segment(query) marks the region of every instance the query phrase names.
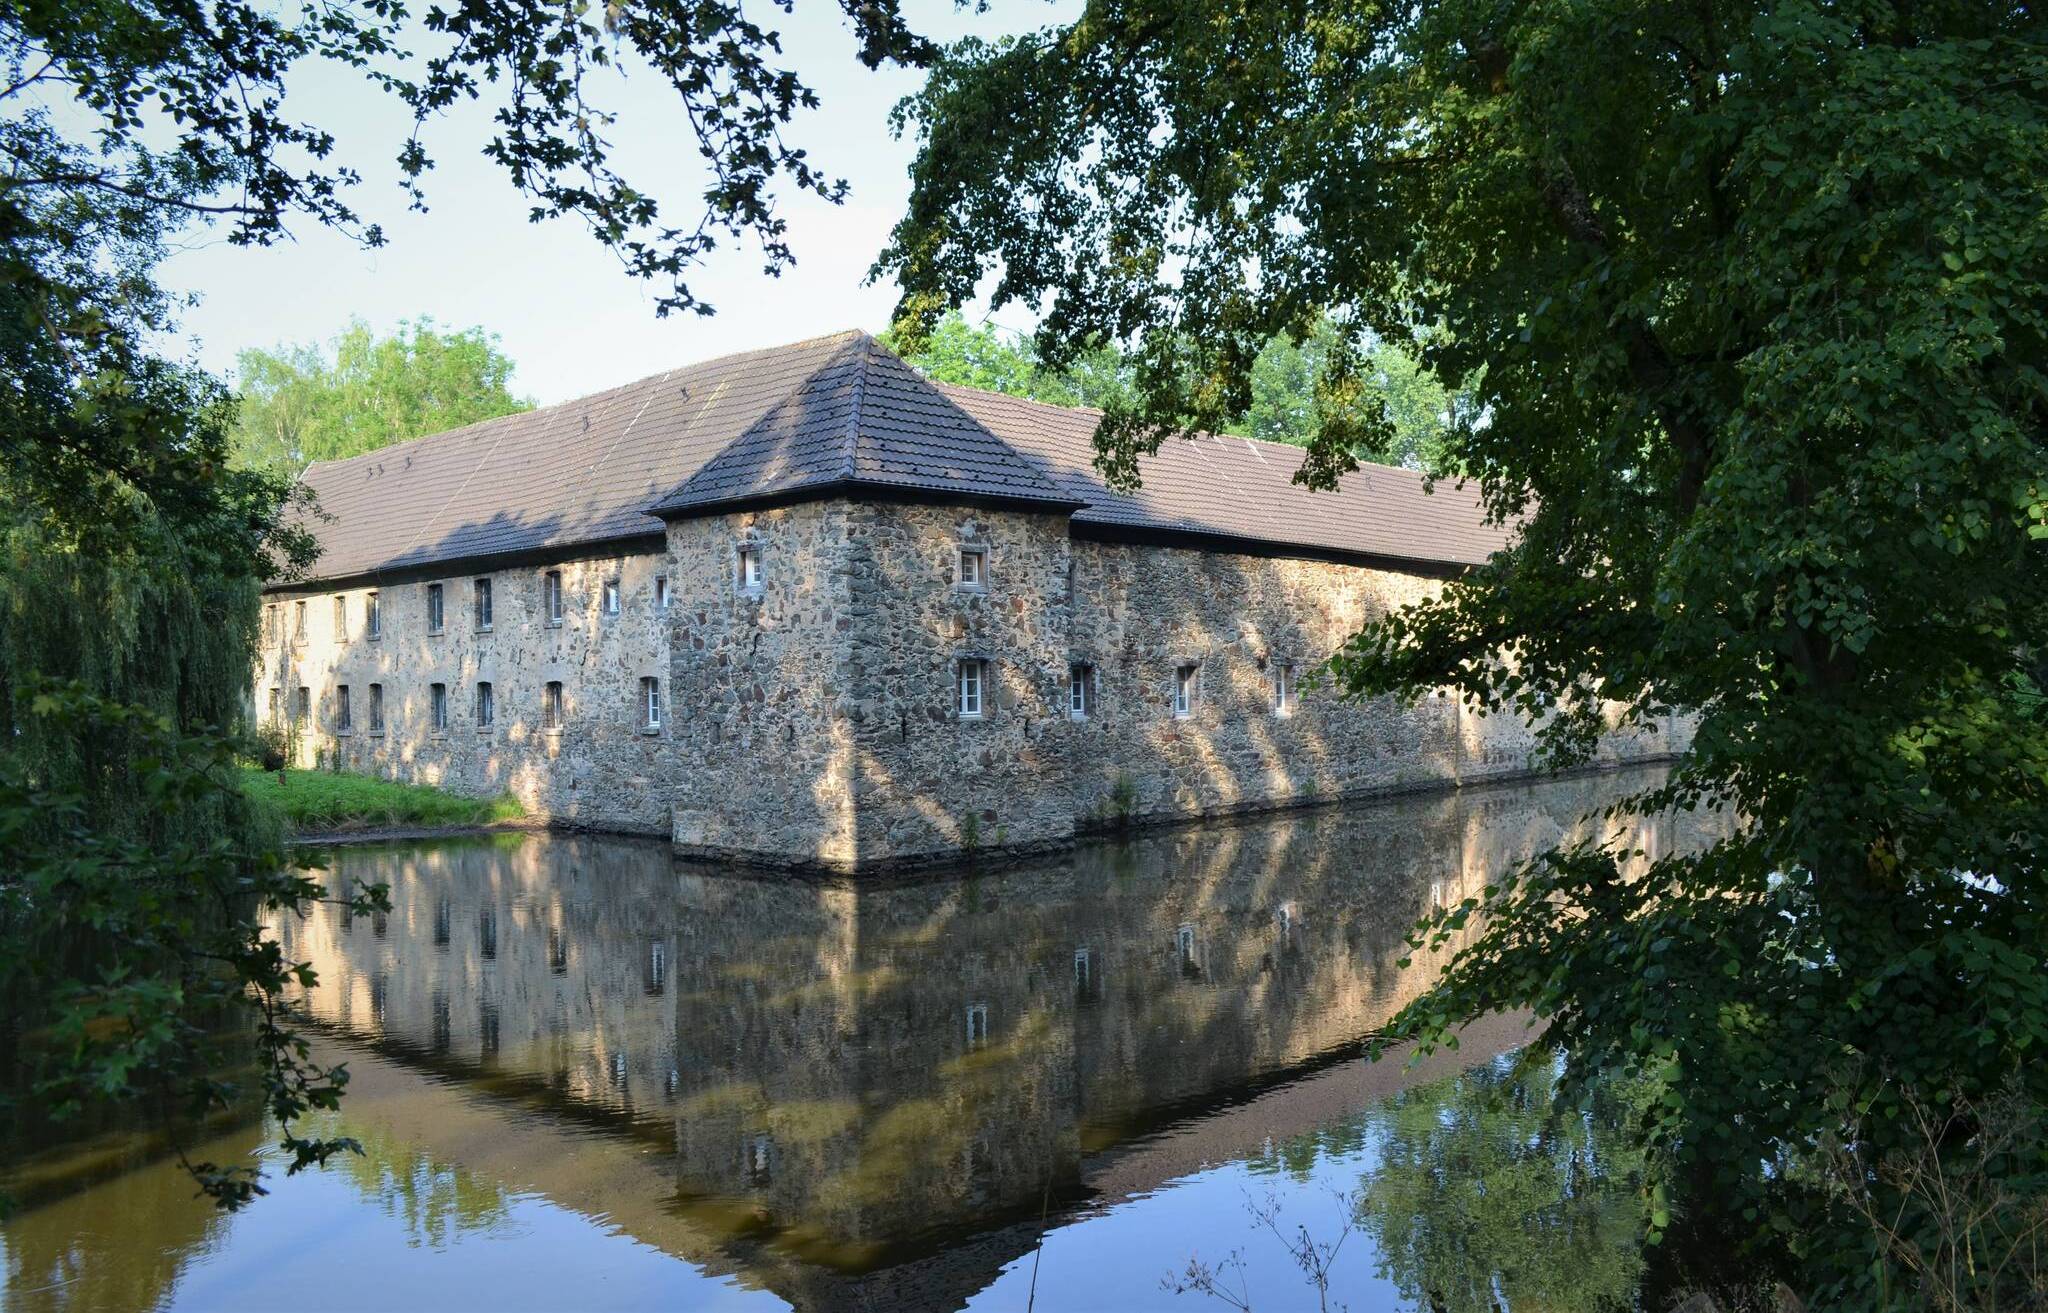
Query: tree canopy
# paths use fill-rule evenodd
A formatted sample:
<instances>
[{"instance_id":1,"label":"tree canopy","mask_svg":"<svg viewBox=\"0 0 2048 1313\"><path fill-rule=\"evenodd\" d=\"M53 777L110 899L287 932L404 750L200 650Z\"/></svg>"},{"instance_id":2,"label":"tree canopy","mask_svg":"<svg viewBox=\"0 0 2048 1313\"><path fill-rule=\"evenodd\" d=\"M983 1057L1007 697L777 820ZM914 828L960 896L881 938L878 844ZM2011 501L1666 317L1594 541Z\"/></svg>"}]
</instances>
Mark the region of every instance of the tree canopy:
<instances>
[{"instance_id":1,"label":"tree canopy","mask_svg":"<svg viewBox=\"0 0 2048 1313\"><path fill-rule=\"evenodd\" d=\"M2045 942L2048 734L2037 677L2048 640L2048 432L2048 47L2032 9L2005 3L1542 4L1477 0L1417 6L1098 0L1064 28L950 49L899 117L920 143L909 207L876 271L901 279L904 340L982 290L1043 311L1036 349L1053 368L1100 340L1130 343L1137 400L1107 414L1097 441L1117 476L1191 420L1212 428L1249 409L1256 363L1273 333L1301 336L1326 308L1341 330L1317 383L1325 398L1356 392L1364 343L1413 335L1436 376L1475 382L1446 446L1517 541L1486 566L1365 628L1331 664L1337 686L1361 697L1449 685L1478 711L1529 717L1549 762L1587 761L1598 730L1697 715L1697 733L1669 788L1637 804L1714 803L1744 815L1740 837L1625 881L1608 852L1553 853L1489 894L1486 929L1401 1023L1423 1037L1489 1008L1533 1006L1572 1056L1567 1089L1612 1072L1647 1073L1667 1086L1645 1128L1658 1157L1761 1243L1774 1231L1844 1282L1868 1276L1862 1257L1828 1254L1827 1201L1784 1163L1848 1124L1878 1156L1914 1136L1899 1095L1981 1097L2009 1080L2048 1094ZM1363 448L1353 413L1327 406L1299 478L1323 487Z\"/></svg>"},{"instance_id":2,"label":"tree canopy","mask_svg":"<svg viewBox=\"0 0 2048 1313\"><path fill-rule=\"evenodd\" d=\"M392 336L378 338L358 319L333 340L331 353L309 344L243 350L237 357L236 377L240 406L234 438L234 457L242 465L296 475L313 462L349 458L404 440L531 408L531 402L514 395L508 386L515 364L499 350L496 336L477 328L446 332L424 318L403 324Z\"/></svg>"},{"instance_id":3,"label":"tree canopy","mask_svg":"<svg viewBox=\"0 0 2048 1313\"><path fill-rule=\"evenodd\" d=\"M939 381L1016 395L1061 406L1128 409L1139 400L1135 366L1117 344L1102 344L1078 354L1063 368L1046 365L1032 338L987 324L971 325L957 309L943 316L905 357L916 369ZM1411 353L1388 342L1373 343L1355 400L1354 430L1375 440L1352 451L1356 457L1435 472L1445 469L1444 436L1465 405L1460 395L1432 376ZM1321 421L1316 382L1338 335L1328 318L1319 318L1299 344L1283 333L1272 338L1252 364L1247 412L1226 422L1218 431L1306 447L1315 439ZM884 336L891 346L904 345L893 333Z\"/></svg>"}]
</instances>

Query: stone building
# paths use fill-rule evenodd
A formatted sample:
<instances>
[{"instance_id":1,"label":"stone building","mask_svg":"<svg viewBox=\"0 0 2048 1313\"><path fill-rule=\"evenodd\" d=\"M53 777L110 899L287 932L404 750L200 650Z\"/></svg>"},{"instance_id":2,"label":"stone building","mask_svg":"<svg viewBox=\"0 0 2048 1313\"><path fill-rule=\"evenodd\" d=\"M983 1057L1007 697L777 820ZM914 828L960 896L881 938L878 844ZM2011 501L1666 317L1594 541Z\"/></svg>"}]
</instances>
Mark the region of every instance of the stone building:
<instances>
[{"instance_id":1,"label":"stone building","mask_svg":"<svg viewBox=\"0 0 2048 1313\"><path fill-rule=\"evenodd\" d=\"M270 589L256 695L259 713L297 725L302 758L478 794L511 791L539 815L569 826L664 835L683 854L847 871L1062 844L1096 826L1248 811L1526 773L1532 741L1514 717L1485 717L1453 700L1343 702L1310 675L1363 622L1435 589L1503 544L1472 491L1369 465L1326 494L1293 486L1299 451L1247 439L1201 436L1142 460L1137 492L1112 492L1092 468L1094 414L929 382L857 331L718 359L584 398L309 468L323 553L309 577ZM1669 755L1687 730L1673 723L1609 735L1601 756L1612 763Z\"/></svg>"}]
</instances>

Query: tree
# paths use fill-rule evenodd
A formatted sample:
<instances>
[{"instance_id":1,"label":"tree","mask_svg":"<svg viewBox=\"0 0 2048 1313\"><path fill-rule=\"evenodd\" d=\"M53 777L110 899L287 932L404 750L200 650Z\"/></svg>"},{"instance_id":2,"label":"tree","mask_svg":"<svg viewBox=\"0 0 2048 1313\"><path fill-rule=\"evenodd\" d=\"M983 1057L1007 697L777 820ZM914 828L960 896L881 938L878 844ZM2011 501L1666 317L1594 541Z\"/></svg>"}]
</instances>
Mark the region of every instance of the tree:
<instances>
[{"instance_id":1,"label":"tree","mask_svg":"<svg viewBox=\"0 0 2048 1313\"><path fill-rule=\"evenodd\" d=\"M529 409L532 404L508 390L515 364L498 349L496 336L478 327L445 333L424 317L379 340L357 319L333 341L332 360L314 345L281 346L274 350L244 349L237 357L240 409L234 441L235 460L242 465L296 475L312 462L348 458L403 440Z\"/></svg>"},{"instance_id":2,"label":"tree","mask_svg":"<svg viewBox=\"0 0 2048 1313\"><path fill-rule=\"evenodd\" d=\"M1867 1276L1868 1249L1829 1254L1841 1213L1796 1165L1850 1115L1877 1156L1910 1140L1900 1092L1980 1100L2010 1077L2048 1096L2043 955L2048 726L2035 676L2047 645L2048 420L2048 50L2032 10L2004 3L1540 4L1484 0L1392 7L1103 0L1063 29L951 49L899 118L920 136L910 206L876 272L900 278L905 342L994 277L992 302L1041 308L1036 348L1051 367L1099 340L1130 342L1138 399L1104 417L1100 462L1119 478L1190 419L1211 429L1249 408L1254 364L1276 331L1298 340L1326 308L1339 329L1319 390L1356 390L1366 341L1414 336L1437 377L1477 382L1445 441L1515 545L1428 599L1367 626L1331 663L1336 683L1356 696L1454 686L1472 706L1529 717L1549 762L1584 761L1601 727L1651 724L1687 708L1698 730L1671 783L1634 805L1722 804L1748 820L1740 837L1625 881L1605 851L1554 852L1488 893L1485 929L1398 1027L1426 1039L1488 1008L1533 1006L1570 1054L1567 1091L1614 1072L1652 1075L1667 1091L1644 1128L1657 1162L1722 1217L1795 1239L1815 1286ZM1363 443L1344 414L1326 410L1298 478L1325 487ZM2005 1166L2024 1180L2040 1149Z\"/></svg>"},{"instance_id":3,"label":"tree","mask_svg":"<svg viewBox=\"0 0 2048 1313\"><path fill-rule=\"evenodd\" d=\"M1099 345L1075 356L1065 368L1053 369L1040 360L1033 340L987 325L970 325L956 309L940 319L905 358L915 369L938 381L1014 395L1067 407L1128 408L1137 400L1135 370L1117 345ZM1443 468L1443 436L1462 404L1458 394L1443 386L1407 352L1383 342L1373 344L1358 403L1357 427L1381 436L1381 444L1356 450L1357 457L1433 471ZM1228 421L1220 431L1307 447L1318 427L1317 379L1337 336L1328 319L1319 319L1301 344L1277 334L1255 360L1250 379L1250 403L1243 418ZM889 345L903 345L893 334L884 334Z\"/></svg>"}]
</instances>

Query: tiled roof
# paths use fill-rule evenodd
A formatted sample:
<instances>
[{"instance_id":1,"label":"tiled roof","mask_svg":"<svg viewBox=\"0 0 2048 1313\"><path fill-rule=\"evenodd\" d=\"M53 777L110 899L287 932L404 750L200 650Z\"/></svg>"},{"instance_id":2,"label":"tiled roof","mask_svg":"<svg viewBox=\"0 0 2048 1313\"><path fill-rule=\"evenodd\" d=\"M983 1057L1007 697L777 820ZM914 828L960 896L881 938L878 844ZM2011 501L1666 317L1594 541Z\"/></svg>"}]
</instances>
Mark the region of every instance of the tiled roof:
<instances>
[{"instance_id":1,"label":"tiled roof","mask_svg":"<svg viewBox=\"0 0 2048 1313\"><path fill-rule=\"evenodd\" d=\"M841 352L650 509L665 516L832 485L863 485L936 494L1046 503L1071 509L1082 505L867 334L856 334Z\"/></svg>"},{"instance_id":2,"label":"tiled roof","mask_svg":"<svg viewBox=\"0 0 2048 1313\"><path fill-rule=\"evenodd\" d=\"M1139 464L1145 486L1130 495L1110 493L1092 468L1095 414L925 381L865 333L853 332L703 362L589 397L410 441L344 461L315 464L303 476L325 515L311 525L323 548L312 577L337 579L489 557L546 552L659 534L662 516L708 513L749 500L871 487L940 498L996 499L1074 511L1077 522L1102 528L1187 532L1276 546L1455 564L1477 563L1506 540L1503 532L1485 524L1474 493L1445 484L1426 497L1417 474L1374 465L1348 476L1338 494L1312 494L1288 482L1301 457L1297 449L1234 438L1176 440Z\"/></svg>"},{"instance_id":3,"label":"tiled roof","mask_svg":"<svg viewBox=\"0 0 2048 1313\"><path fill-rule=\"evenodd\" d=\"M1508 532L1488 523L1476 488L1443 480L1426 493L1424 475L1402 468L1367 463L1343 478L1336 492L1313 492L1291 482L1304 454L1300 448L1253 439L1205 434L1166 442L1157 455L1139 458L1140 487L1129 493L1110 492L1093 466L1093 437L1101 412L1057 406L943 383L937 388L1001 439L1030 458L1073 498L1086 504L1074 520L1087 525L1197 534L1274 546L1456 565L1478 564L1508 543Z\"/></svg>"}]
</instances>

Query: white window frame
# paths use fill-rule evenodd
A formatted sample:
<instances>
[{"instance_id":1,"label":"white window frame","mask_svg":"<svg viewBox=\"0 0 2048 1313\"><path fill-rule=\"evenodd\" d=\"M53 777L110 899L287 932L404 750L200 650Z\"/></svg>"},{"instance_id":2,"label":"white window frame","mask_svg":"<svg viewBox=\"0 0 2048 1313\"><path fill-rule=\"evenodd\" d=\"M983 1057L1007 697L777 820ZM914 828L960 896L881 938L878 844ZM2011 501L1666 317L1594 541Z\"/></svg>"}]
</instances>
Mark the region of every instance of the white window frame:
<instances>
[{"instance_id":1,"label":"white window frame","mask_svg":"<svg viewBox=\"0 0 2048 1313\"><path fill-rule=\"evenodd\" d=\"M543 686L542 727L543 732L558 733L562 730L566 719L566 694L562 681L546 681Z\"/></svg>"},{"instance_id":2,"label":"white window frame","mask_svg":"<svg viewBox=\"0 0 2048 1313\"><path fill-rule=\"evenodd\" d=\"M307 635L307 602L303 599L297 599L295 603L293 643L302 643L306 641Z\"/></svg>"},{"instance_id":3,"label":"white window frame","mask_svg":"<svg viewBox=\"0 0 2048 1313\"><path fill-rule=\"evenodd\" d=\"M386 730L383 700L384 686L380 683L369 684L369 702L368 733L372 735L383 735Z\"/></svg>"},{"instance_id":4,"label":"white window frame","mask_svg":"<svg viewBox=\"0 0 2048 1313\"><path fill-rule=\"evenodd\" d=\"M433 732L443 734L447 732L449 725L447 686L442 682L430 683L429 693L430 703L430 727Z\"/></svg>"},{"instance_id":5,"label":"white window frame","mask_svg":"<svg viewBox=\"0 0 2048 1313\"><path fill-rule=\"evenodd\" d=\"M656 609L666 611L670 605L670 591L668 577L664 574L656 576L654 580L654 593Z\"/></svg>"},{"instance_id":6,"label":"white window frame","mask_svg":"<svg viewBox=\"0 0 2048 1313\"><path fill-rule=\"evenodd\" d=\"M956 694L955 707L958 718L964 720L978 720L986 717L988 663L985 659L963 657L956 661Z\"/></svg>"},{"instance_id":7,"label":"white window frame","mask_svg":"<svg viewBox=\"0 0 2048 1313\"><path fill-rule=\"evenodd\" d=\"M335 636L336 642L347 641L347 611L345 594L335 594L334 599Z\"/></svg>"},{"instance_id":8,"label":"white window frame","mask_svg":"<svg viewBox=\"0 0 2048 1313\"><path fill-rule=\"evenodd\" d=\"M622 585L619 577L612 577L602 581L600 593L600 609L602 614L609 616L618 616L622 610Z\"/></svg>"},{"instance_id":9,"label":"white window frame","mask_svg":"<svg viewBox=\"0 0 2048 1313\"><path fill-rule=\"evenodd\" d=\"M352 734L353 730L350 686L346 684L337 684L334 688L334 724L336 734Z\"/></svg>"},{"instance_id":10,"label":"white window frame","mask_svg":"<svg viewBox=\"0 0 2048 1313\"><path fill-rule=\"evenodd\" d=\"M960 543L956 545L955 562L955 587L966 591L985 592L989 589L990 551L984 543Z\"/></svg>"},{"instance_id":11,"label":"white window frame","mask_svg":"<svg viewBox=\"0 0 2048 1313\"><path fill-rule=\"evenodd\" d=\"M543 610L545 624L550 627L560 627L564 621L564 608L562 574L560 570L547 570L543 576Z\"/></svg>"},{"instance_id":12,"label":"white window frame","mask_svg":"<svg viewBox=\"0 0 2048 1313\"><path fill-rule=\"evenodd\" d=\"M1175 667L1172 706L1174 719L1189 719L1193 717L1199 700L1199 685L1200 667L1198 663L1181 663Z\"/></svg>"},{"instance_id":13,"label":"white window frame","mask_svg":"<svg viewBox=\"0 0 2048 1313\"><path fill-rule=\"evenodd\" d=\"M760 543L751 540L737 544L735 550L735 590L743 594L757 594L762 591L764 575Z\"/></svg>"},{"instance_id":14,"label":"white window frame","mask_svg":"<svg viewBox=\"0 0 2048 1313\"><path fill-rule=\"evenodd\" d=\"M656 677L643 677L641 681L642 729L648 732L658 732L662 726L662 710L660 680Z\"/></svg>"},{"instance_id":15,"label":"white window frame","mask_svg":"<svg viewBox=\"0 0 2048 1313\"><path fill-rule=\"evenodd\" d=\"M494 628L494 590L492 578L486 576L473 579L473 615L477 633L492 632Z\"/></svg>"},{"instance_id":16,"label":"white window frame","mask_svg":"<svg viewBox=\"0 0 2048 1313\"><path fill-rule=\"evenodd\" d=\"M1095 679L1095 666L1085 662L1072 662L1069 670L1068 707L1069 717L1074 720L1087 720L1094 714L1096 698Z\"/></svg>"},{"instance_id":17,"label":"white window frame","mask_svg":"<svg viewBox=\"0 0 2048 1313\"><path fill-rule=\"evenodd\" d=\"M445 631L445 586L439 582L426 584L427 631L429 635L439 635Z\"/></svg>"},{"instance_id":18,"label":"white window frame","mask_svg":"<svg viewBox=\"0 0 2048 1313\"><path fill-rule=\"evenodd\" d=\"M1273 665L1272 691L1273 695L1272 711L1275 716L1285 718L1293 714L1298 704L1298 687L1295 664L1290 661L1276 661Z\"/></svg>"},{"instance_id":19,"label":"white window frame","mask_svg":"<svg viewBox=\"0 0 2048 1313\"><path fill-rule=\"evenodd\" d=\"M495 720L495 690L491 681L476 681L474 695L474 712L478 730L486 733L493 728Z\"/></svg>"},{"instance_id":20,"label":"white window frame","mask_svg":"<svg viewBox=\"0 0 2048 1313\"><path fill-rule=\"evenodd\" d=\"M373 642L382 638L381 610L381 600L379 591L373 590L366 593L365 604L365 638Z\"/></svg>"},{"instance_id":21,"label":"white window frame","mask_svg":"<svg viewBox=\"0 0 2048 1313\"><path fill-rule=\"evenodd\" d=\"M311 690L309 685L299 685L296 690L292 704L292 719L294 723L304 723L311 719Z\"/></svg>"}]
</instances>

